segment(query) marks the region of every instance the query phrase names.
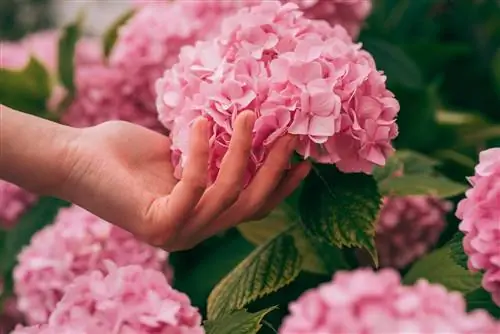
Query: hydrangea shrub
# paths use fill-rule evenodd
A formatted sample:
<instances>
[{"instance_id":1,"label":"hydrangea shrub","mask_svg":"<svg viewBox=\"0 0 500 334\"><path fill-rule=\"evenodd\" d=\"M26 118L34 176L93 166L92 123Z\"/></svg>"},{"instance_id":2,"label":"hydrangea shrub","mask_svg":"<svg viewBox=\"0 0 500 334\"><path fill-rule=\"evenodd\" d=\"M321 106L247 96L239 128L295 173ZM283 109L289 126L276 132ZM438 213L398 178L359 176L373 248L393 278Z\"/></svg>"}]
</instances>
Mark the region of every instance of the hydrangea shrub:
<instances>
[{"instance_id":1,"label":"hydrangea shrub","mask_svg":"<svg viewBox=\"0 0 500 334\"><path fill-rule=\"evenodd\" d=\"M482 50L481 57L460 57L464 40L451 45L449 39L467 35L448 25L460 22L460 30L481 31L481 25L469 26L474 16L455 18L456 13L479 13L471 7L487 2L410 2L404 7L393 6L389 0L210 0L138 1L112 24L102 37L82 35L83 15L60 30L37 32L18 41L0 41L0 104L75 127L88 127L114 119L132 122L170 136L177 178L187 160L190 124L198 115L208 118L212 126L210 176L213 182L231 137L234 117L244 110L253 110L257 115L247 176L248 182L261 165L274 141L288 133L300 138L293 160L310 158L314 167L297 191L265 219L244 224L205 241L190 250L169 254L144 244L122 230L69 203L30 194L7 182L0 182L0 273L2 282L0 331L19 323L14 333L52 334L135 333L201 334L474 333L500 333L499 218L496 179L500 166L500 149L489 149L497 142L498 124L473 111L479 99L467 98L467 104L455 104L457 97L446 93L450 81L479 86L488 102L486 76L473 81L464 66L457 70L454 61L475 58L474 71L497 72L479 61L490 59L491 50ZM471 50L486 44L490 28L483 30L481 43L470 43ZM450 68L462 78L450 80Z\"/></svg>"}]
</instances>

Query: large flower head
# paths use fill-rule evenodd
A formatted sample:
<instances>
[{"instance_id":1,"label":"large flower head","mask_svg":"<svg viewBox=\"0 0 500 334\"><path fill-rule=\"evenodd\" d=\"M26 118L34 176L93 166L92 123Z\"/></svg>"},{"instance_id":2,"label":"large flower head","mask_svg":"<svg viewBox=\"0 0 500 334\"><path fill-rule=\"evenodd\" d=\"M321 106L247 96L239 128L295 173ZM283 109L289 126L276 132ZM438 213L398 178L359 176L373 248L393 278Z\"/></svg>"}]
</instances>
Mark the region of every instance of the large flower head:
<instances>
[{"instance_id":1,"label":"large flower head","mask_svg":"<svg viewBox=\"0 0 500 334\"><path fill-rule=\"evenodd\" d=\"M483 282L483 287L492 294L493 300L500 306L500 201L500 148L494 148L479 153L479 163L475 169L475 175L469 179L472 186L466 193L466 198L459 203L456 214L461 221L459 228L465 235L463 243L465 253L469 256L468 263L469 268L474 271L484 271Z\"/></svg>"},{"instance_id":2,"label":"large flower head","mask_svg":"<svg viewBox=\"0 0 500 334\"><path fill-rule=\"evenodd\" d=\"M94 334L98 333L121 334L156 334L160 333L177 334L205 334L201 324L201 316L198 310L191 305L188 296L173 289L169 284L162 273L158 271L137 266L116 267L108 263L109 269L109 274L105 275L100 271L96 271L78 278L71 284L49 319L48 324L39 329L35 327L30 329L19 328L14 334L28 334L32 333L45 334Z\"/></svg>"},{"instance_id":3,"label":"large flower head","mask_svg":"<svg viewBox=\"0 0 500 334\"><path fill-rule=\"evenodd\" d=\"M7 228L12 227L26 210L37 200L37 196L15 185L5 181L0 180L0 227Z\"/></svg>"},{"instance_id":4,"label":"large flower head","mask_svg":"<svg viewBox=\"0 0 500 334\"><path fill-rule=\"evenodd\" d=\"M372 0L281 0L284 2L288 1L297 3L304 12L307 17L315 19L320 19L325 20L332 25L339 24L345 28L353 38L357 37L363 23L371 12L372 8Z\"/></svg>"},{"instance_id":5,"label":"large flower head","mask_svg":"<svg viewBox=\"0 0 500 334\"><path fill-rule=\"evenodd\" d=\"M252 154L248 169L251 175L262 164L269 148L277 138L286 133L297 135L300 143L297 152L306 158L310 157L321 163L336 164L341 171L371 173L373 165L384 165L387 157L393 150L391 141L397 134L395 118L400 108L392 93L386 89L384 75L376 69L373 58L349 37L345 29L339 26L332 27L323 21L305 19L294 4L283 5L274 1L267 1L258 6L242 9L235 15L223 21L221 34L213 40L199 42L193 47L184 47L179 60L157 83L157 105L161 121L171 132L175 156L180 156L180 170L189 157L187 151L190 125L195 118L202 115L210 119L214 128L211 140L212 155L210 163L211 176L216 176L222 158L227 150L233 127L235 116L247 109L255 111L258 118L255 126Z\"/></svg>"},{"instance_id":6,"label":"large flower head","mask_svg":"<svg viewBox=\"0 0 500 334\"><path fill-rule=\"evenodd\" d=\"M295 302L290 305L290 315L286 318L279 332L281 334L331 334L342 333L359 334L372 334L389 333L393 334L414 333L495 334L499 332L500 326L486 311L477 311L467 314L465 301L460 293L447 291L444 287L422 280L411 286L402 286L398 272L391 269L384 269L378 272L367 269L361 269L351 272L340 272L334 275L333 280L305 293Z\"/></svg>"},{"instance_id":7,"label":"large flower head","mask_svg":"<svg viewBox=\"0 0 500 334\"><path fill-rule=\"evenodd\" d=\"M407 196L403 197L390 197L384 198L384 204L381 210L376 226L376 244L381 266L403 268L419 257L426 253L438 240L441 233L446 225L446 215L452 208L452 203L428 196Z\"/></svg>"},{"instance_id":8,"label":"large flower head","mask_svg":"<svg viewBox=\"0 0 500 334\"><path fill-rule=\"evenodd\" d=\"M18 264L14 271L15 291L18 297L18 307L26 316L29 324L44 323L63 295L65 289L75 278L95 270L106 271L105 261L110 260L121 266L135 264L145 268L151 268L157 270L163 269L167 258L167 253L145 244L136 239L128 232L104 221L77 206L61 209L54 224L46 227L34 235L29 246L24 249L18 257ZM167 276L171 274L167 267Z\"/></svg>"}]
</instances>

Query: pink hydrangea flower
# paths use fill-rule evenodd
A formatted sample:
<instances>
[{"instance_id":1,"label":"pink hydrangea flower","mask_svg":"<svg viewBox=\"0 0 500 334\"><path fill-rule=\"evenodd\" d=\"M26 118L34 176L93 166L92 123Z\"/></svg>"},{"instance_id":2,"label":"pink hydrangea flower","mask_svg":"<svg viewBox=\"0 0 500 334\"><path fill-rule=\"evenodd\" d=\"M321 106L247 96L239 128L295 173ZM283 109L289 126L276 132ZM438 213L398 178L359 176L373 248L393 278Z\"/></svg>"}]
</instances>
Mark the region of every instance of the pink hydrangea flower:
<instances>
[{"instance_id":1,"label":"pink hydrangea flower","mask_svg":"<svg viewBox=\"0 0 500 334\"><path fill-rule=\"evenodd\" d=\"M332 25L338 24L343 26L353 38L356 38L359 34L362 25L371 12L372 8L372 0L281 0L284 2L290 1L298 4L308 18L327 20Z\"/></svg>"},{"instance_id":2,"label":"pink hydrangea flower","mask_svg":"<svg viewBox=\"0 0 500 334\"><path fill-rule=\"evenodd\" d=\"M189 334L205 334L201 324L202 319L198 309L192 306L188 296L173 289L168 283L163 274L156 270L146 269L139 266L129 266L118 268L111 266L107 275L97 271L77 278L66 291L63 297L50 317L47 325L40 331L19 328L14 334L57 334L65 333L72 334L93 334L97 333L122 334L146 334L150 333Z\"/></svg>"},{"instance_id":3,"label":"pink hydrangea flower","mask_svg":"<svg viewBox=\"0 0 500 334\"><path fill-rule=\"evenodd\" d=\"M242 7L259 3L263 0L234 0L228 1L214 0L192 1L168 1L140 0L134 2L140 7L134 17L121 28L110 58L110 64L123 70L127 75L127 83L133 91L140 104L151 110L156 111L155 100L155 82L165 71L178 61L179 50L184 46L194 44L197 40L210 38L219 32L221 20L226 16L234 13Z\"/></svg>"},{"instance_id":4,"label":"pink hydrangea flower","mask_svg":"<svg viewBox=\"0 0 500 334\"><path fill-rule=\"evenodd\" d=\"M193 20L185 15L182 4L175 3L163 3L159 2L142 7L119 31L117 39L110 56L110 65L118 68L126 77L126 82L136 98L143 107L154 112L155 111L154 84L164 71L176 61L180 48L187 44L192 44L197 38L197 32L199 28L199 21Z\"/></svg>"},{"instance_id":5,"label":"pink hydrangea flower","mask_svg":"<svg viewBox=\"0 0 500 334\"><path fill-rule=\"evenodd\" d=\"M376 227L376 244L379 256L379 261L382 266L402 268L427 252L438 240L441 233L446 225L446 214L452 210L452 203L435 198L426 196L407 196L403 197L392 197L384 198L384 204L381 210Z\"/></svg>"},{"instance_id":6,"label":"pink hydrangea flower","mask_svg":"<svg viewBox=\"0 0 500 334\"><path fill-rule=\"evenodd\" d=\"M3 295L4 289L3 283L0 279L0 297L1 295L3 300L2 303L2 309L0 313L0 334L5 334L9 333L13 330L16 325L22 322L22 314L17 310L15 297L7 297Z\"/></svg>"},{"instance_id":7,"label":"pink hydrangea flower","mask_svg":"<svg viewBox=\"0 0 500 334\"><path fill-rule=\"evenodd\" d=\"M55 73L57 69L58 57L58 45L60 32L56 30L49 30L32 34L17 42L0 42L0 47L2 51L0 54L0 67L4 68L19 69L24 67L32 55L44 64L51 73ZM102 59L102 53L98 39L84 38L78 42L75 54L75 63L78 65L100 62Z\"/></svg>"},{"instance_id":8,"label":"pink hydrangea flower","mask_svg":"<svg viewBox=\"0 0 500 334\"><path fill-rule=\"evenodd\" d=\"M0 47L2 51L0 54L0 67L15 69L21 68L25 66L32 55L40 61L51 71L55 71L57 65L58 41L59 35L57 31L53 30L39 32L31 35L29 35L20 41L14 42L0 42Z\"/></svg>"},{"instance_id":9,"label":"pink hydrangea flower","mask_svg":"<svg viewBox=\"0 0 500 334\"><path fill-rule=\"evenodd\" d=\"M138 124L154 130L160 130L161 126L158 121L155 113L148 110L139 105L133 96L134 94L133 90L127 85L125 73L118 69L109 67L103 64L95 64L77 67L75 80L76 92L75 98L62 115L61 122L76 127L84 127L96 125L111 120L122 120ZM53 98L58 101L62 101L65 95L64 91L56 92ZM58 105L58 103L51 100L50 105Z\"/></svg>"},{"instance_id":10,"label":"pink hydrangea flower","mask_svg":"<svg viewBox=\"0 0 500 334\"><path fill-rule=\"evenodd\" d=\"M45 322L61 298L68 284L78 277L94 270L106 271L105 260L111 260L120 266L135 264L160 271L166 265L167 253L138 241L133 235L126 231L102 220L77 206L68 207L61 209L54 224L46 227L34 235L29 246L24 249L18 257L18 264L14 271L15 292L18 298L18 307L25 315L29 324L37 324ZM171 277L171 269L166 267L167 276Z\"/></svg>"},{"instance_id":11,"label":"pink hydrangea flower","mask_svg":"<svg viewBox=\"0 0 500 334\"><path fill-rule=\"evenodd\" d=\"M463 243L465 253L469 256L468 263L469 269L476 271L484 271L482 286L490 292L495 303L500 306L500 207L499 203L500 193L500 148L493 148L479 153L479 163L475 169L475 176L468 178L472 187L465 193L466 198L459 202L456 214L462 221L458 227L465 235Z\"/></svg>"},{"instance_id":12,"label":"pink hydrangea flower","mask_svg":"<svg viewBox=\"0 0 500 334\"><path fill-rule=\"evenodd\" d=\"M447 291L444 287L421 280L412 286L402 286L399 273L391 269L384 269L378 272L367 269L360 269L352 272L337 272L332 281L319 286L318 288L307 291L296 301L290 305L290 315L286 318L279 332L281 334L336 334L340 333L359 334L372 334L389 333L393 334L414 333L495 334L499 332L500 326L485 310L477 311L467 314L465 301L460 293Z\"/></svg>"},{"instance_id":13,"label":"pink hydrangea flower","mask_svg":"<svg viewBox=\"0 0 500 334\"><path fill-rule=\"evenodd\" d=\"M195 118L202 115L210 119L213 125L213 134L210 141L212 152L210 166L212 181L216 176L222 159L227 150L233 129L232 124L236 115L246 109L254 110L258 117L254 130L253 148L248 170L248 180L263 162L270 147L276 139L287 132L299 136L300 142L297 152L306 158L310 157L321 163L336 164L341 171L371 173L374 165L384 165L388 155L394 151L391 142L397 135L396 115L399 111L399 104L391 92L386 89L384 75L376 69L373 58L349 37L341 26L330 27L327 22L310 20L304 17L294 4L283 5L274 1L266 1L262 5L243 9L237 14L223 21L221 34L214 40L198 42L195 46L182 48L179 61L157 83L157 106L161 121L171 132L175 162L179 161L178 174L188 158L189 126Z\"/></svg>"},{"instance_id":14,"label":"pink hydrangea flower","mask_svg":"<svg viewBox=\"0 0 500 334\"><path fill-rule=\"evenodd\" d=\"M0 180L0 227L9 228L13 226L24 212L37 200L37 196L15 185L5 181Z\"/></svg>"}]
</instances>

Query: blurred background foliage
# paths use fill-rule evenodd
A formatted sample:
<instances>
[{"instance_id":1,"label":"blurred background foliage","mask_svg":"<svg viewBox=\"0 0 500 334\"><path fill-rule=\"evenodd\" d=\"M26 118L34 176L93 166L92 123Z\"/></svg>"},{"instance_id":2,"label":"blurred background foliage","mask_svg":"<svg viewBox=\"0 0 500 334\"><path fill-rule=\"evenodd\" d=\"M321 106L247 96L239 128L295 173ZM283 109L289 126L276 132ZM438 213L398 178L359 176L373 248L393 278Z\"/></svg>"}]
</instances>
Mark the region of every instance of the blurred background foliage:
<instances>
[{"instance_id":1,"label":"blurred background foliage","mask_svg":"<svg viewBox=\"0 0 500 334\"><path fill-rule=\"evenodd\" d=\"M415 150L441 161L439 168L448 178L464 183L466 176L472 175L479 151L489 147L500 145L500 1L494 0L374 0L374 10L361 33L360 40L374 56L379 67L387 74L389 87L396 95L402 107L399 117L400 134L396 141L397 148ZM223 235L212 238L193 250L172 254L171 261L176 270L176 287L188 293L196 306L206 307L206 300L215 285L256 247L244 238L238 230L232 230ZM53 26L48 0L0 0L0 38L18 39L26 33ZM257 310L278 304L280 308L278 312L273 312L269 318L272 323L286 312L286 303L296 298L304 289L316 286L320 282L331 279L326 261L328 275L302 272L297 280L279 292L250 305L250 310ZM457 230L458 220L450 213L448 228L442 236L440 246L446 243ZM485 303L478 302L476 307L487 307L489 302L482 298L484 290L473 291L470 298L478 298Z\"/></svg>"}]
</instances>

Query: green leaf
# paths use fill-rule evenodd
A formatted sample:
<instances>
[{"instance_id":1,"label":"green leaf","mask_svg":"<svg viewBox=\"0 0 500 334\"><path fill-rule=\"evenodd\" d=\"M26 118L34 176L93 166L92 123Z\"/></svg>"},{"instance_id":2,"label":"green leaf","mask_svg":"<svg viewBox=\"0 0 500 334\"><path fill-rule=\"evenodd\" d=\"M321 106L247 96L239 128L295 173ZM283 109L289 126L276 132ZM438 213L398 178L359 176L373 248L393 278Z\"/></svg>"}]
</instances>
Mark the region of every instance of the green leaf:
<instances>
[{"instance_id":1,"label":"green leaf","mask_svg":"<svg viewBox=\"0 0 500 334\"><path fill-rule=\"evenodd\" d=\"M456 264L467 270L468 270L467 262L469 257L465 254L463 246L463 242L464 234L461 232L457 232L449 242L449 247L452 259L454 260Z\"/></svg>"},{"instance_id":2,"label":"green leaf","mask_svg":"<svg viewBox=\"0 0 500 334\"><path fill-rule=\"evenodd\" d=\"M117 19L106 31L103 36L103 44L104 56L107 58L110 54L112 50L118 36L118 32L121 27L125 24L133 17L135 13L135 9L130 9L120 16Z\"/></svg>"},{"instance_id":3,"label":"green leaf","mask_svg":"<svg viewBox=\"0 0 500 334\"><path fill-rule=\"evenodd\" d=\"M215 286L242 261L256 248L253 245L245 240L237 231L232 230L222 237L214 237L191 250L182 252L175 252L169 255L169 261L174 267L175 276L174 281L174 287L178 290L188 294L193 304L198 306L204 311L206 308L207 299Z\"/></svg>"},{"instance_id":4,"label":"green leaf","mask_svg":"<svg viewBox=\"0 0 500 334\"><path fill-rule=\"evenodd\" d=\"M386 162L385 166L376 167L373 172L373 175L376 181L379 182L389 179L395 176L396 173L403 170L403 163L396 155L392 155Z\"/></svg>"},{"instance_id":5,"label":"green leaf","mask_svg":"<svg viewBox=\"0 0 500 334\"><path fill-rule=\"evenodd\" d=\"M76 46L78 41L81 36L81 32L84 19L83 12L80 12L75 22L71 23L64 27L59 40L58 57L59 60L58 65L58 73L60 82L68 91L71 95L75 92L74 79L74 63Z\"/></svg>"},{"instance_id":6,"label":"green leaf","mask_svg":"<svg viewBox=\"0 0 500 334\"><path fill-rule=\"evenodd\" d=\"M17 70L11 70L0 67L0 103L14 109L42 117L47 116L46 107L46 103L50 96L51 92L50 75L42 63L32 56L28 63L23 69Z\"/></svg>"},{"instance_id":7,"label":"green leaf","mask_svg":"<svg viewBox=\"0 0 500 334\"><path fill-rule=\"evenodd\" d=\"M261 323L266 315L276 309L276 307L272 307L255 313L249 313L245 310L239 310L234 312L229 315L216 320L209 320L204 322L204 327L207 334L256 334L262 326Z\"/></svg>"},{"instance_id":8,"label":"green leaf","mask_svg":"<svg viewBox=\"0 0 500 334\"><path fill-rule=\"evenodd\" d=\"M209 321L228 314L232 311L241 309L249 303L278 290L289 284L299 275L302 262L302 260L294 244L293 238L284 232L257 248L218 284L209 296L207 312Z\"/></svg>"},{"instance_id":9,"label":"green leaf","mask_svg":"<svg viewBox=\"0 0 500 334\"><path fill-rule=\"evenodd\" d=\"M258 246L270 240L289 228L288 234L294 238L295 244L299 252L303 259L302 264L302 269L310 272L327 275L328 271L322 260L318 255L315 249L311 244L302 227L290 219L284 209L278 208L272 212L265 218L259 221L255 221L241 224L237 227L240 232L246 240ZM292 225L293 227L289 229Z\"/></svg>"},{"instance_id":10,"label":"green leaf","mask_svg":"<svg viewBox=\"0 0 500 334\"><path fill-rule=\"evenodd\" d=\"M478 273L473 273L456 264L452 257L449 246L446 246L434 251L417 261L411 268L408 273L403 277L403 284L412 284L421 279L425 279L432 283L440 284L452 291L458 291L465 294L481 287L481 275Z\"/></svg>"},{"instance_id":11,"label":"green leaf","mask_svg":"<svg viewBox=\"0 0 500 334\"><path fill-rule=\"evenodd\" d=\"M421 72L417 65L404 51L395 45L383 40L370 38L363 41L364 48L372 54L375 59L378 68L384 71L387 76L389 83L413 89L418 89L422 88L424 84Z\"/></svg>"},{"instance_id":12,"label":"green leaf","mask_svg":"<svg viewBox=\"0 0 500 334\"><path fill-rule=\"evenodd\" d=\"M413 151L409 150L398 150L395 155L401 162L403 164L404 174L431 174L435 173L435 169L440 163L439 161L418 152Z\"/></svg>"},{"instance_id":13,"label":"green leaf","mask_svg":"<svg viewBox=\"0 0 500 334\"><path fill-rule=\"evenodd\" d=\"M60 208L68 206L68 203L58 199L46 197L48 198L42 198L27 212L22 217L12 230L7 231L0 255L2 261L0 265L1 272L5 275L13 268L17 260L17 255L30 241L32 236L38 231L47 225L52 223Z\"/></svg>"},{"instance_id":14,"label":"green leaf","mask_svg":"<svg viewBox=\"0 0 500 334\"><path fill-rule=\"evenodd\" d=\"M468 311L472 311L477 309L484 310L488 311L491 315L500 320L500 307L495 304L492 299L490 293L482 288L480 288L466 294L465 298L467 303L467 307Z\"/></svg>"},{"instance_id":15,"label":"green leaf","mask_svg":"<svg viewBox=\"0 0 500 334\"><path fill-rule=\"evenodd\" d=\"M378 191L377 185L373 177L359 173L345 174L338 171L333 165L316 165L305 181L300 200L299 209L302 223L311 236L337 247L357 247L367 249L377 265L377 257L374 239L375 231L375 223L381 204L381 197Z\"/></svg>"},{"instance_id":16,"label":"green leaf","mask_svg":"<svg viewBox=\"0 0 500 334\"><path fill-rule=\"evenodd\" d=\"M423 175L412 174L385 180L379 184L379 188L382 195L389 196L427 195L442 198L446 198L459 195L465 192L468 187L464 184L456 182L440 176Z\"/></svg>"}]
</instances>

